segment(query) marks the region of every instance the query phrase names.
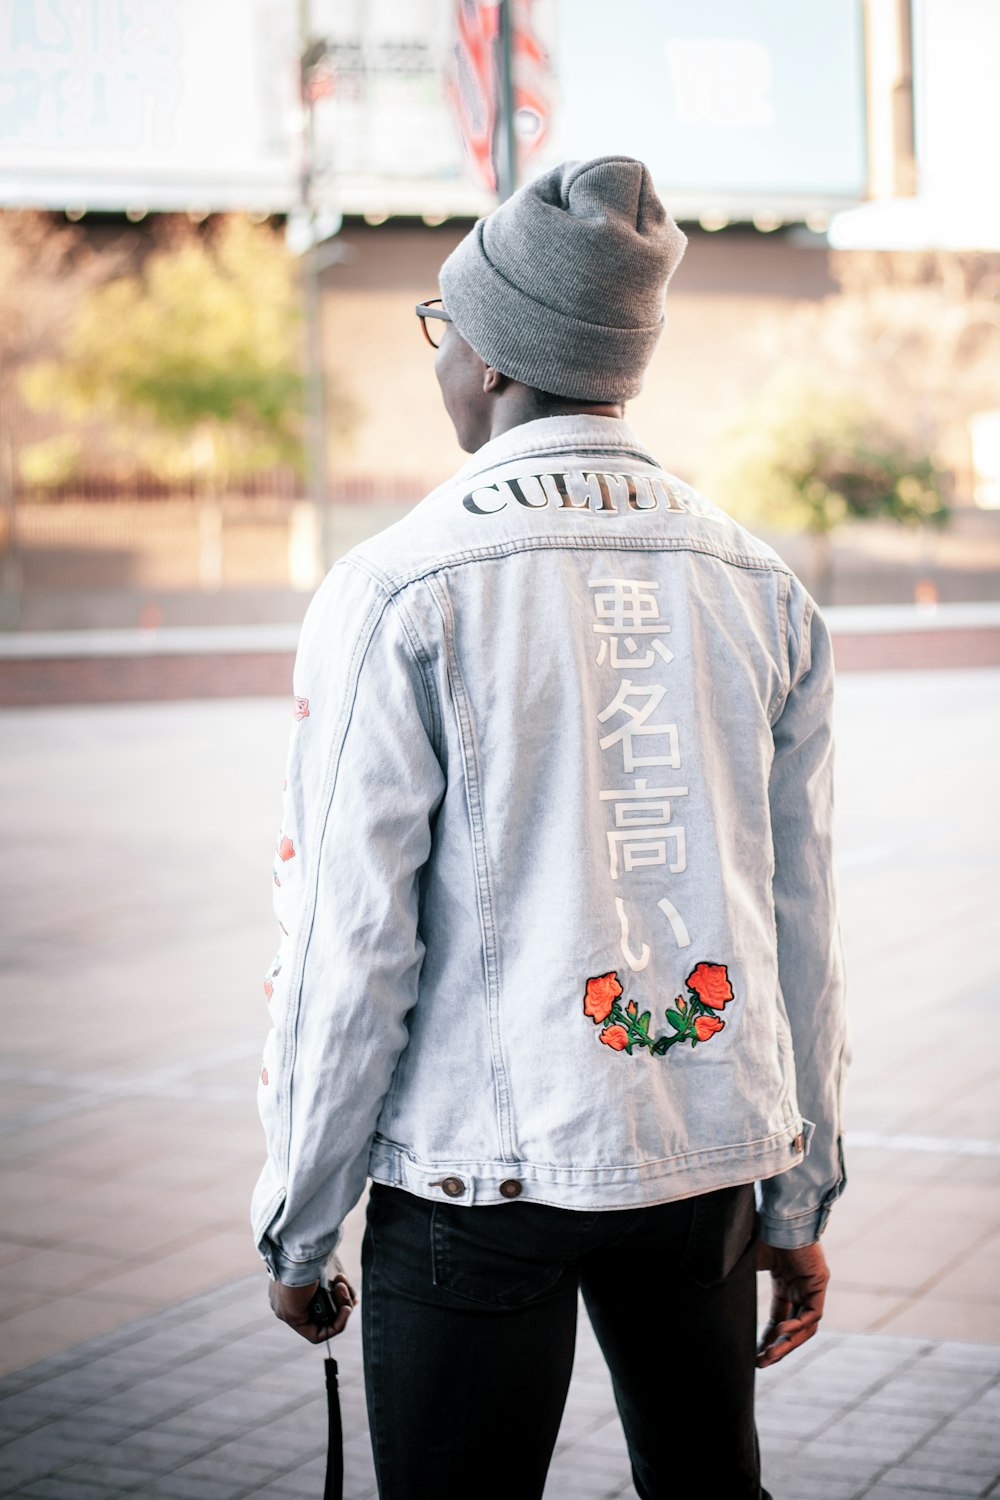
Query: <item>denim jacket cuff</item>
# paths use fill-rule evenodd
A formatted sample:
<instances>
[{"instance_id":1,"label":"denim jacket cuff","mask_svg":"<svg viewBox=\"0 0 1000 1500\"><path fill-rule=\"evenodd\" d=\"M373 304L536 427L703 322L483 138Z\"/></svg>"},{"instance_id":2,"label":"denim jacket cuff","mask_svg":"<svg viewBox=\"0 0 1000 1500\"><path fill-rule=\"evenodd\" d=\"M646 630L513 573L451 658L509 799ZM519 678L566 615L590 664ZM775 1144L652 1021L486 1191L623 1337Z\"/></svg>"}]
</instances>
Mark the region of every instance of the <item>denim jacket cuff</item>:
<instances>
[{"instance_id":1,"label":"denim jacket cuff","mask_svg":"<svg viewBox=\"0 0 1000 1500\"><path fill-rule=\"evenodd\" d=\"M824 1205L817 1209L790 1217L780 1218L759 1214L760 1240L774 1248L801 1248L819 1240L826 1225L830 1211L829 1206Z\"/></svg>"},{"instance_id":2,"label":"denim jacket cuff","mask_svg":"<svg viewBox=\"0 0 1000 1500\"><path fill-rule=\"evenodd\" d=\"M265 1240L260 1248L260 1252L271 1278L289 1286L305 1286L320 1279L329 1258L329 1253L309 1260L301 1260L293 1259L286 1255L270 1240Z\"/></svg>"}]
</instances>

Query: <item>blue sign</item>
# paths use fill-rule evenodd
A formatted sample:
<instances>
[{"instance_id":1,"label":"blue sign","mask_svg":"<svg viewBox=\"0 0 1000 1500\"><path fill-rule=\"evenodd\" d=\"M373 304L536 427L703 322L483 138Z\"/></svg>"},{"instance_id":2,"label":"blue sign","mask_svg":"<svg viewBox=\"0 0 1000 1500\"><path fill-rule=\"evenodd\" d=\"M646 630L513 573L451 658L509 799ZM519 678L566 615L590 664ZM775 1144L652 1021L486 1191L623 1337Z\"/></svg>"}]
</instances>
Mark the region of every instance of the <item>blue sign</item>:
<instances>
[{"instance_id":1,"label":"blue sign","mask_svg":"<svg viewBox=\"0 0 1000 1500\"><path fill-rule=\"evenodd\" d=\"M560 145L565 156L580 158L622 152L645 160L660 188L699 195L767 195L856 201L864 195L867 179L863 26L860 0L619 0L613 6L595 0L559 0L555 58L560 100Z\"/></svg>"}]
</instances>

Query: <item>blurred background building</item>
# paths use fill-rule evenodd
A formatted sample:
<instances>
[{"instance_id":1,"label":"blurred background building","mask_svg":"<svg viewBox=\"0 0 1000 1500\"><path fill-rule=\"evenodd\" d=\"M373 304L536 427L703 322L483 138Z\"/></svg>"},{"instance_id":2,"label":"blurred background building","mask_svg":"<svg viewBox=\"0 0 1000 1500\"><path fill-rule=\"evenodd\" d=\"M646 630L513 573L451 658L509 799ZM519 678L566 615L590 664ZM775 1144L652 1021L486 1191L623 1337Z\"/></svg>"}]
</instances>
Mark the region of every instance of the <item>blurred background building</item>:
<instances>
[{"instance_id":1,"label":"blurred background building","mask_svg":"<svg viewBox=\"0 0 1000 1500\"><path fill-rule=\"evenodd\" d=\"M642 156L691 244L668 297L666 333L629 419L663 463L771 538L823 599L855 603L1000 599L1000 201L991 185L996 128L989 63L1000 41L1000 12L987 0L758 0L622 0L613 9L594 0L172 0L124 9L107 1L71 11L34 0L13 0L0 15L0 482L5 626L20 629L297 620L324 567L348 546L394 519L452 471L460 458L412 307L436 292L439 263L500 192L565 158L622 152Z\"/></svg>"}]
</instances>

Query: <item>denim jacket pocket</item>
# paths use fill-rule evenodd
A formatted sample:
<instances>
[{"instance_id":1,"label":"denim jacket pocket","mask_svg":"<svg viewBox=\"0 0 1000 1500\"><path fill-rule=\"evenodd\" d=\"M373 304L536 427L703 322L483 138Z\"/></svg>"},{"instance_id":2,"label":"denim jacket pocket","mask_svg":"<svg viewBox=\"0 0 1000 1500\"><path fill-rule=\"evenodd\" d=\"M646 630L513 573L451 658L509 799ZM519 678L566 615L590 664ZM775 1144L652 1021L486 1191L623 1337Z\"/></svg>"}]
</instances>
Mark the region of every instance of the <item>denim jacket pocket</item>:
<instances>
[{"instance_id":1,"label":"denim jacket pocket","mask_svg":"<svg viewBox=\"0 0 1000 1500\"><path fill-rule=\"evenodd\" d=\"M692 1199L693 1215L688 1240L681 1263L681 1269L698 1285L705 1288L718 1284L730 1274L756 1237L756 1212L754 1187L752 1183L726 1188L700 1195Z\"/></svg>"},{"instance_id":2,"label":"denim jacket pocket","mask_svg":"<svg viewBox=\"0 0 1000 1500\"><path fill-rule=\"evenodd\" d=\"M544 1259L530 1244L530 1234L511 1234L511 1214L533 1205L519 1205L517 1209L493 1208L467 1208L435 1204L431 1219L432 1278L436 1287L483 1306L512 1307L528 1303L554 1285L564 1273L558 1260Z\"/></svg>"}]
</instances>

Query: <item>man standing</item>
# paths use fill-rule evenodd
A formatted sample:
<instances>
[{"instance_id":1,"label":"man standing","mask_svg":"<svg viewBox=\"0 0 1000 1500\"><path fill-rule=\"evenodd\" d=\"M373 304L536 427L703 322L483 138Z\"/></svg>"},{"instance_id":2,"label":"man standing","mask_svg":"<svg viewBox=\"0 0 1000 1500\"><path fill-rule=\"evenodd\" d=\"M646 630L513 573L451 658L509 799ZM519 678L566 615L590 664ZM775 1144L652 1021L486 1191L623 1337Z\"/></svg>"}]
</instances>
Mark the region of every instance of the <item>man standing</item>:
<instances>
[{"instance_id":1,"label":"man standing","mask_svg":"<svg viewBox=\"0 0 1000 1500\"><path fill-rule=\"evenodd\" d=\"M828 633L805 589L771 549L657 464L622 418L661 332L664 290L687 244L638 161L612 156L549 171L475 226L441 268L441 298L419 307L445 405L470 462L399 524L350 553L330 572L307 613L295 670L296 718L274 876L282 946L266 984L273 1015L258 1095L269 1147L252 1212L277 1314L315 1341L307 1307L348 1212L373 1178L364 1244L362 1326L372 1439L382 1500L541 1496L571 1371L579 1291L609 1365L640 1497L676 1496L682 1474L713 1498L761 1496L753 1404L754 1366L771 1364L816 1332L828 1276L818 1237L844 1181L839 1118L847 1045L832 853L831 651ZM772 1317L758 1347L755 1331L757 1263L773 1273ZM338 1275L338 1332L355 1298Z\"/></svg>"}]
</instances>

